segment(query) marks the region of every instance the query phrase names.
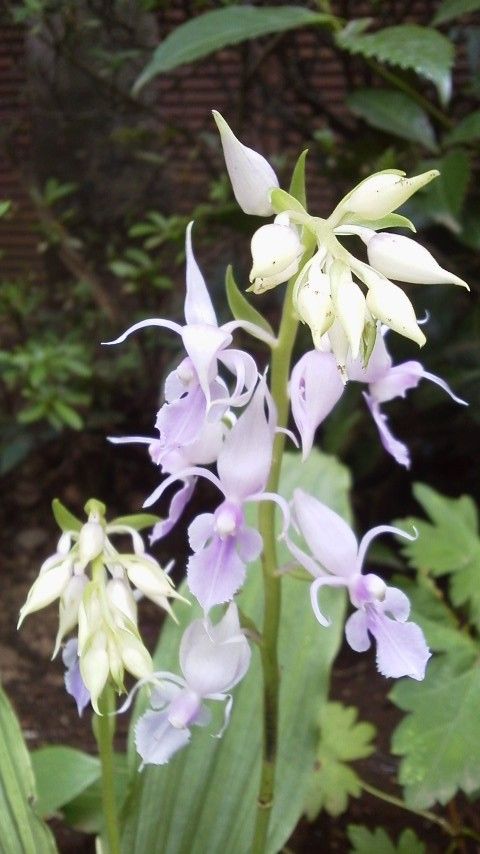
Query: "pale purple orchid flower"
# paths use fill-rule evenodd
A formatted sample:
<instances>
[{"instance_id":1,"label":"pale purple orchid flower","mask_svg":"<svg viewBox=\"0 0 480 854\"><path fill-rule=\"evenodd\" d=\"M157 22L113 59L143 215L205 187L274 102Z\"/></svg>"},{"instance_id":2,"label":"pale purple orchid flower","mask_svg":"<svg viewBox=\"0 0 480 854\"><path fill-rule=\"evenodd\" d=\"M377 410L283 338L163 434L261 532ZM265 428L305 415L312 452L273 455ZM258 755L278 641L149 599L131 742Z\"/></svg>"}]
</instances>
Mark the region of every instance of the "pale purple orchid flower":
<instances>
[{"instance_id":1,"label":"pale purple orchid flower","mask_svg":"<svg viewBox=\"0 0 480 854\"><path fill-rule=\"evenodd\" d=\"M68 641L65 645L62 652L62 659L66 669L64 678L66 690L75 700L80 718L84 710L90 702L90 693L84 682L80 672L80 660L78 654L78 640L75 638Z\"/></svg>"},{"instance_id":2,"label":"pale purple orchid flower","mask_svg":"<svg viewBox=\"0 0 480 854\"><path fill-rule=\"evenodd\" d=\"M189 625L182 638L179 654L182 677L168 672L154 673L155 685L150 700L151 709L141 716L135 728L135 744L144 764L166 764L174 754L188 743L191 737L190 729L193 725L207 726L211 719L210 710L204 704L204 699L225 702L225 721L221 731L216 735L221 736L229 721L232 703L231 690L245 676L250 664L251 650L240 625L237 606L231 603L222 619L214 626L209 619L198 619Z\"/></svg>"},{"instance_id":3,"label":"pale purple orchid flower","mask_svg":"<svg viewBox=\"0 0 480 854\"><path fill-rule=\"evenodd\" d=\"M217 460L217 476L208 470L196 466L188 468L166 479L145 502L144 506L151 506L175 479L201 475L211 481L224 494L224 500L214 513L201 514L193 521L188 530L190 543L194 553L189 559L187 573L189 588L206 612L215 605L230 601L244 582L247 563L257 558L262 551L262 539L258 531L246 525L243 506L246 502L272 500L279 504L284 516L284 525L289 516L288 506L282 497L265 491L270 469L274 436L276 428L276 411L264 378L262 378L248 406L226 436Z\"/></svg>"},{"instance_id":4,"label":"pale purple orchid flower","mask_svg":"<svg viewBox=\"0 0 480 854\"><path fill-rule=\"evenodd\" d=\"M287 536L286 541L293 556L315 578L310 589L312 606L316 617L323 627L331 624L319 608L318 597L320 589L326 586L346 588L355 611L348 619L345 626L346 639L351 648L359 653L370 648L369 634L375 638L377 668L384 676L396 678L408 676L417 680L423 680L430 653L421 630L416 624L407 621L410 609L409 599L401 590L389 586L376 574L362 574L362 568L368 547L374 538L384 533L392 533L410 540L417 538L393 526L383 525L371 529L358 544L354 534L346 522L336 513L311 495L297 488L293 497L294 520L311 553L307 554Z\"/></svg>"},{"instance_id":5,"label":"pale purple orchid flower","mask_svg":"<svg viewBox=\"0 0 480 854\"><path fill-rule=\"evenodd\" d=\"M469 405L465 401L455 395L447 383L441 378L425 370L421 363L416 361L409 361L394 365L386 347L385 340L386 329L382 329L377 335L375 345L366 368L360 358L347 361L348 379L368 384L368 392L362 393L378 430L382 444L387 452L391 454L398 463L408 468L410 467L410 455L408 447L393 435L388 425L387 416L381 411L381 404L398 397L405 397L408 390L416 387L422 379L429 380L442 388L459 405Z\"/></svg>"},{"instance_id":6,"label":"pale purple orchid flower","mask_svg":"<svg viewBox=\"0 0 480 854\"><path fill-rule=\"evenodd\" d=\"M316 429L330 413L342 395L344 386L335 357L332 352L322 352L315 349L304 354L293 368L289 385L292 415L301 438L303 461L307 458L312 448Z\"/></svg>"}]
</instances>

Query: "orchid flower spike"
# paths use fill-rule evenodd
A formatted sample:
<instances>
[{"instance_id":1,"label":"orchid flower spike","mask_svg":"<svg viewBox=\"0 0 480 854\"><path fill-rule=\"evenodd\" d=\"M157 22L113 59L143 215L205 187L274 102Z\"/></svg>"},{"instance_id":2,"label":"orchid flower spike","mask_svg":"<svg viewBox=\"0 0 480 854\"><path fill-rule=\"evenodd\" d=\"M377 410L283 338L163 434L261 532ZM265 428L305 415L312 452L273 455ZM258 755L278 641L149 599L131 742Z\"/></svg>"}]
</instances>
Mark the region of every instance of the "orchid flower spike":
<instances>
[{"instance_id":1,"label":"orchid flower spike","mask_svg":"<svg viewBox=\"0 0 480 854\"><path fill-rule=\"evenodd\" d=\"M156 673L147 681L154 685L150 698L151 709L141 716L135 728L135 744L144 764L165 765L175 753L190 741L192 725L207 726L211 718L210 710L204 704L205 699L225 702L225 722L219 737L228 724L231 711L232 699L229 693L244 677L250 664L251 651L240 626L237 606L231 602L220 622L215 625L208 619L195 620L186 630L182 638L179 655L182 677L169 673Z\"/></svg>"},{"instance_id":2,"label":"orchid flower spike","mask_svg":"<svg viewBox=\"0 0 480 854\"><path fill-rule=\"evenodd\" d=\"M393 456L397 463L410 468L410 455L408 447L394 436L390 430L387 417L382 411L381 405L397 397L405 397L407 392L416 387L423 378L441 387L458 405L468 405L465 401L455 395L447 383L441 378L425 370L422 364L416 361L408 361L394 366L386 346L385 339L386 329L378 330L375 343L368 365L364 366L360 358L350 360L347 365L348 379L368 384L368 392L363 393L367 405L377 427L383 447Z\"/></svg>"},{"instance_id":3,"label":"orchid flower spike","mask_svg":"<svg viewBox=\"0 0 480 854\"><path fill-rule=\"evenodd\" d=\"M271 166L260 154L244 145L236 137L225 120L218 111L213 110L213 116L219 131L226 164L235 197L242 210L248 214L267 217L274 213L270 200L270 191L279 186L277 177Z\"/></svg>"},{"instance_id":4,"label":"orchid flower spike","mask_svg":"<svg viewBox=\"0 0 480 854\"><path fill-rule=\"evenodd\" d=\"M262 550L262 538L258 532L246 524L244 506L246 502L272 500L279 504L286 521L289 511L285 501L275 493L264 492L270 471L273 443L276 426L276 411L264 378L262 378L249 404L227 435L217 460L217 476L201 467L192 467L166 479L147 500L146 506L153 504L177 477L201 476L209 480L224 494L224 500L214 513L200 514L189 527L189 541L194 553L188 561L187 574L189 588L206 613L215 605L230 601L244 582L247 563L257 558ZM252 442L256 444L252 454Z\"/></svg>"},{"instance_id":5,"label":"orchid flower spike","mask_svg":"<svg viewBox=\"0 0 480 854\"><path fill-rule=\"evenodd\" d=\"M367 550L373 539L382 533L393 533L411 540L416 538L395 527L384 525L371 529L358 544L354 534L348 525L338 514L304 491L296 489L293 498L294 518L300 534L304 539L311 554L306 553L287 537L287 544L292 554L314 578L311 588L311 602L317 620L325 627L330 623L319 608L318 595L321 588L327 586L346 588L355 611L348 619L345 627L346 639L352 649L361 653L370 647L369 634L375 637L377 668L384 676L396 678L407 675L419 681L424 678L426 664L430 656L422 631L415 623L407 622L411 605L406 595L399 589L387 586L379 576L372 574L363 574L362 569Z\"/></svg>"}]
</instances>

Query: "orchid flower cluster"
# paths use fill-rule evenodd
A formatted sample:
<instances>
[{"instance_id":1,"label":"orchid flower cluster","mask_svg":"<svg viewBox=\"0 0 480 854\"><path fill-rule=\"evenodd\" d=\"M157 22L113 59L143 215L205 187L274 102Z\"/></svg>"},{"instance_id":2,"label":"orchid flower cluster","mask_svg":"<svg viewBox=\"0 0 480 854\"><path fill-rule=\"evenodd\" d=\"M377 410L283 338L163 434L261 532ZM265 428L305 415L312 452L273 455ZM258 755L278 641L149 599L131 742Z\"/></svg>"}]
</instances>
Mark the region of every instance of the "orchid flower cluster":
<instances>
[{"instance_id":1,"label":"orchid flower cluster","mask_svg":"<svg viewBox=\"0 0 480 854\"><path fill-rule=\"evenodd\" d=\"M276 450L285 441L286 419L251 355L232 346L234 330L242 329L278 353L280 342L264 325L239 316L220 326L204 279L193 254L191 223L186 234L185 324L155 317L134 324L110 345L123 343L131 334L152 326L169 330L181 337L184 352L176 368L165 378L164 401L156 417L156 435L112 438L114 443L137 442L145 444L163 479L143 506L152 507L173 484L178 484L166 517L153 525L150 543L166 537L181 516L199 477L210 481L221 495L215 512L198 514L187 530L191 553L187 565L187 586L204 615L187 626L180 644L180 674L156 671L138 632L135 600L143 594L170 613L169 599L182 599L159 564L145 552L142 538L134 528L104 519L105 508L98 502L88 502L88 523L62 533L56 553L45 562L21 612L20 619L60 598L59 627L54 654L78 624L78 638L70 639L63 652L68 667L67 686L81 709L89 700L98 712L98 698L109 680L122 693L125 669L139 680L123 709L139 687L148 686L150 707L136 724L136 746L144 764L163 764L190 741L192 726L208 726L212 715L205 701L224 701L227 725L232 701L230 692L247 673L251 651L235 598L245 582L249 565L263 554L265 533L253 526L245 510L264 501L281 509L281 535L294 560L309 573L312 609L321 627L329 624L317 600L323 586L346 588L354 610L344 628L350 647L361 653L375 639L378 670L386 677L423 679L430 654L420 627L408 621L410 606L405 594L362 568L370 542L384 532L412 539L417 535L382 524L368 532L359 544L347 523L314 496L296 488L293 496L281 496L271 476ZM305 461L313 448L315 431L340 399L348 381L366 385L364 396L385 448L400 465L410 466L409 449L392 435L381 405L417 386L423 378L436 384L462 405L445 382L412 360L394 366L385 344L390 329L423 346L426 340L408 295L394 282L465 285L464 281L440 267L428 251L411 239L381 229L414 227L395 210L439 174L434 170L412 178L392 169L368 177L342 199L328 219L311 216L302 202L282 189L272 168L262 156L239 141L219 113L215 112L230 180L239 205L246 213L275 219L257 229L251 241L252 265L249 290L258 295L290 280L292 316L311 327L313 346L291 369L287 393ZM368 263L357 258L340 243L344 237L359 237L367 246ZM108 539L112 534L129 534L134 554L118 552ZM214 624L211 613L216 606L227 606L223 616Z\"/></svg>"}]
</instances>

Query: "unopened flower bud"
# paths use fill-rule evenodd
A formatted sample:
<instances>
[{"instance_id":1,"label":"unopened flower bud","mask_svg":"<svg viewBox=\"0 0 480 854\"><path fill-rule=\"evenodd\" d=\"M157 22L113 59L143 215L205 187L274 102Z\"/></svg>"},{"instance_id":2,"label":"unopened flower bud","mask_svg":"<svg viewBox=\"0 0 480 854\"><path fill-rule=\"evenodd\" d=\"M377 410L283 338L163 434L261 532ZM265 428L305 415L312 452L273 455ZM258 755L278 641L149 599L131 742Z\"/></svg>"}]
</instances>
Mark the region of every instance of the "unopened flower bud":
<instances>
[{"instance_id":1,"label":"unopened flower bud","mask_svg":"<svg viewBox=\"0 0 480 854\"><path fill-rule=\"evenodd\" d=\"M44 572L38 577L30 589L25 604L21 609L17 628L19 627L27 615L43 608L55 601L63 592L72 574L72 563L69 557L62 562Z\"/></svg>"},{"instance_id":2,"label":"unopened flower bud","mask_svg":"<svg viewBox=\"0 0 480 854\"><path fill-rule=\"evenodd\" d=\"M370 286L366 299L367 306L373 316L400 334L414 341L421 347L425 344L426 339L417 322L415 312L411 302L402 289L387 280L379 281Z\"/></svg>"},{"instance_id":3,"label":"unopened flower bud","mask_svg":"<svg viewBox=\"0 0 480 854\"><path fill-rule=\"evenodd\" d=\"M269 191L279 186L279 182L270 164L257 152L241 143L234 134L225 120L220 113L214 110L213 115L219 131L226 164L235 197L239 205L245 213L260 216L270 216L274 212L270 202Z\"/></svg>"},{"instance_id":4,"label":"unopened flower bud","mask_svg":"<svg viewBox=\"0 0 480 854\"><path fill-rule=\"evenodd\" d=\"M117 636L117 641L118 647L125 669L138 679L144 678L150 675L153 671L153 665L151 657L148 651L140 639L128 631L120 631Z\"/></svg>"},{"instance_id":5,"label":"unopened flower bud","mask_svg":"<svg viewBox=\"0 0 480 854\"><path fill-rule=\"evenodd\" d=\"M105 541L105 532L103 527L99 521L90 520L81 528L78 540L79 553L80 563L85 566L101 554L103 550Z\"/></svg>"},{"instance_id":6,"label":"unopened flower bud","mask_svg":"<svg viewBox=\"0 0 480 854\"><path fill-rule=\"evenodd\" d=\"M370 265L383 274L387 278L409 283L428 284L437 284L448 283L460 285L468 288L467 283L441 267L428 250L410 238L391 233L376 233L367 241L367 252Z\"/></svg>"},{"instance_id":7,"label":"unopened flower bud","mask_svg":"<svg viewBox=\"0 0 480 854\"><path fill-rule=\"evenodd\" d=\"M280 221L260 227L254 234L251 243L253 266L250 274L251 288L255 293L262 293L281 283L288 281L298 270L299 263L304 250L297 229Z\"/></svg>"},{"instance_id":8,"label":"unopened flower bud","mask_svg":"<svg viewBox=\"0 0 480 854\"><path fill-rule=\"evenodd\" d=\"M365 320L366 301L361 289L353 280L350 270L346 265L339 261L335 261L330 269L331 293L336 316L342 326L350 346L351 355L354 359L358 356Z\"/></svg>"},{"instance_id":9,"label":"unopened flower bud","mask_svg":"<svg viewBox=\"0 0 480 854\"><path fill-rule=\"evenodd\" d=\"M86 575L82 574L72 576L64 590L60 599L59 610L59 625L52 659L56 656L63 638L77 625L79 608L88 579Z\"/></svg>"},{"instance_id":10,"label":"unopened flower bud","mask_svg":"<svg viewBox=\"0 0 480 854\"><path fill-rule=\"evenodd\" d=\"M307 283L299 288L294 301L295 307L300 319L310 327L314 344L318 349L322 349L321 338L332 324L335 318L333 303L330 291L330 281L329 276L319 270L316 264L312 263L308 275Z\"/></svg>"},{"instance_id":11,"label":"unopened flower bud","mask_svg":"<svg viewBox=\"0 0 480 854\"><path fill-rule=\"evenodd\" d=\"M93 708L99 715L98 700L106 684L110 671L109 658L107 652L107 643L105 634L102 632L97 632L92 637L89 642L80 658L80 670L83 681L91 696L91 701Z\"/></svg>"},{"instance_id":12,"label":"unopened flower bud","mask_svg":"<svg viewBox=\"0 0 480 854\"><path fill-rule=\"evenodd\" d=\"M407 201L412 195L440 174L437 169L429 171L410 178L405 177L403 173L380 172L370 176L363 181L346 196L339 205L339 209L352 213L366 221L380 219L395 210Z\"/></svg>"},{"instance_id":13,"label":"unopened flower bud","mask_svg":"<svg viewBox=\"0 0 480 854\"><path fill-rule=\"evenodd\" d=\"M129 585L126 581L120 578L114 578L109 581L106 586L106 593L108 601L111 607L115 619L117 611L124 616L135 625L137 624L137 610L136 603ZM121 623L121 616L119 621Z\"/></svg>"}]
</instances>

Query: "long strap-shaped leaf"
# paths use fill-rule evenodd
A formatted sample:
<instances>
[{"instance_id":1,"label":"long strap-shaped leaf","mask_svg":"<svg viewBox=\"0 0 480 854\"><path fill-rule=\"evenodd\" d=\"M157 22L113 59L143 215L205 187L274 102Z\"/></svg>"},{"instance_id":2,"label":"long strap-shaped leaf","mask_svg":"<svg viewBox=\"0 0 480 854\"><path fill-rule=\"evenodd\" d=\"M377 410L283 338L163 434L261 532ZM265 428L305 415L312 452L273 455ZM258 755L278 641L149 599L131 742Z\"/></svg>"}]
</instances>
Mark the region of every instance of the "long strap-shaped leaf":
<instances>
[{"instance_id":1,"label":"long strap-shaped leaf","mask_svg":"<svg viewBox=\"0 0 480 854\"><path fill-rule=\"evenodd\" d=\"M3 690L0 687L0 851L11 854L55 854L57 850L53 837L48 828L36 814L34 810L36 795L34 777L29 755L16 715Z\"/></svg>"}]
</instances>

